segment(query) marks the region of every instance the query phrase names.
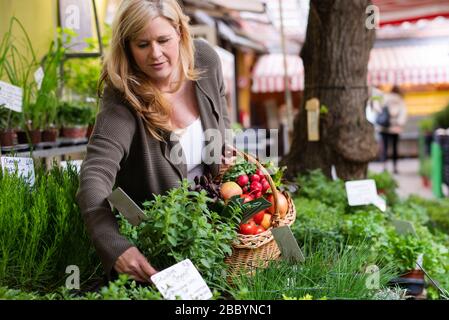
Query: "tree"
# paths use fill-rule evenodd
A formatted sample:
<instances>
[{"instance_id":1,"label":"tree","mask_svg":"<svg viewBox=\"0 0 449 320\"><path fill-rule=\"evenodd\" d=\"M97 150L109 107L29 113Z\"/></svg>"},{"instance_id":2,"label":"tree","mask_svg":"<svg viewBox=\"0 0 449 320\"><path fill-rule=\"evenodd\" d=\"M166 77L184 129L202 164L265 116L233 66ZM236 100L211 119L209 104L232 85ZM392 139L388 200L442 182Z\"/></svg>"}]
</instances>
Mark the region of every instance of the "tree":
<instances>
[{"instance_id":1,"label":"tree","mask_svg":"<svg viewBox=\"0 0 449 320\"><path fill-rule=\"evenodd\" d=\"M327 176L331 177L331 167L335 166L338 177L346 180L366 177L368 162L376 158L377 150L373 126L366 120L365 108L368 97L367 76L367 68L370 52L375 39L375 31L366 27L366 22L369 17L365 10L371 4L371 0L311 0L306 39L301 54L305 71L305 86L303 103L297 116L294 121L294 130L290 152L282 159L281 165L288 165L286 176L292 178L299 174L315 169L322 169ZM308 142L307 113L304 102L314 97L318 98L321 104L327 107L328 112L320 114L320 142Z\"/></svg>"}]
</instances>

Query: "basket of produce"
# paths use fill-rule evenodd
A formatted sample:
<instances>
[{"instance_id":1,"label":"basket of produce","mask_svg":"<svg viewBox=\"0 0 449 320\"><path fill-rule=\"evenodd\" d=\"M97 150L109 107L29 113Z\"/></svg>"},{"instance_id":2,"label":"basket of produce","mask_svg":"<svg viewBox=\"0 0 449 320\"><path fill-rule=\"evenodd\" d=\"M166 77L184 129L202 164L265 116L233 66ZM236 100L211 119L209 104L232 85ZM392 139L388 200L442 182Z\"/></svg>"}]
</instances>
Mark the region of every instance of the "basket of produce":
<instances>
[{"instance_id":1,"label":"basket of produce","mask_svg":"<svg viewBox=\"0 0 449 320\"><path fill-rule=\"evenodd\" d=\"M237 238L232 244L233 250L232 255L226 258L231 274L242 270L251 272L254 268L267 266L269 261L279 259L280 251L273 237L271 230L276 227L286 225L292 225L296 217L296 211L292 200L288 193L279 191L273 178L275 178L278 185L283 171L278 168L267 168L256 159L250 155L232 148L235 156L233 163L222 167L219 176L215 179L220 181L220 195L225 202L234 201L245 204L255 203L255 207L245 211L238 233Z\"/></svg>"}]
</instances>

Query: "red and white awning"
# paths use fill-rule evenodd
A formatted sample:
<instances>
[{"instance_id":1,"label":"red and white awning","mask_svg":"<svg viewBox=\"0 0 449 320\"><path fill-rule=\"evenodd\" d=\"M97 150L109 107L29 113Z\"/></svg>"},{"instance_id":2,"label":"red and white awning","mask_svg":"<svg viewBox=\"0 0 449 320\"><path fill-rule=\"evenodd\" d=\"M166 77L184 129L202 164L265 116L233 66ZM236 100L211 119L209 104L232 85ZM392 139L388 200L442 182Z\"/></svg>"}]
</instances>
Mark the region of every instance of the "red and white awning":
<instances>
[{"instance_id":1,"label":"red and white awning","mask_svg":"<svg viewBox=\"0 0 449 320\"><path fill-rule=\"evenodd\" d=\"M259 58L254 68L253 77L252 92L256 93L275 92L280 92L285 90L284 77L284 63L282 54L270 54L268 55L264 55ZM304 73L302 60L299 56L293 55L287 55L287 73L289 81L290 91L299 91L304 89Z\"/></svg>"},{"instance_id":2,"label":"red and white awning","mask_svg":"<svg viewBox=\"0 0 449 320\"><path fill-rule=\"evenodd\" d=\"M368 82L375 86L387 84L406 85L404 84L417 85L432 84L449 83L449 45L445 44L437 44L433 45L413 46L404 46L372 49L370 60L368 67Z\"/></svg>"},{"instance_id":3,"label":"red and white awning","mask_svg":"<svg viewBox=\"0 0 449 320\"><path fill-rule=\"evenodd\" d=\"M368 69L368 84L376 86L383 85L416 85L449 83L449 44L435 44L431 45L402 46L383 48L376 48L372 49ZM271 54L260 57L255 66L253 72L253 79L252 92L256 93L281 92L285 90L284 81L284 75L283 58L282 54ZM295 56L289 55L287 60L288 66L288 73L290 88L293 91L300 91L304 89L304 72L302 60L299 56Z\"/></svg>"},{"instance_id":4,"label":"red and white awning","mask_svg":"<svg viewBox=\"0 0 449 320\"><path fill-rule=\"evenodd\" d=\"M380 25L393 24L399 24L405 22L411 22L423 19L431 19L440 16L449 17L449 0L373 0L373 4L379 7L380 11Z\"/></svg>"}]
</instances>

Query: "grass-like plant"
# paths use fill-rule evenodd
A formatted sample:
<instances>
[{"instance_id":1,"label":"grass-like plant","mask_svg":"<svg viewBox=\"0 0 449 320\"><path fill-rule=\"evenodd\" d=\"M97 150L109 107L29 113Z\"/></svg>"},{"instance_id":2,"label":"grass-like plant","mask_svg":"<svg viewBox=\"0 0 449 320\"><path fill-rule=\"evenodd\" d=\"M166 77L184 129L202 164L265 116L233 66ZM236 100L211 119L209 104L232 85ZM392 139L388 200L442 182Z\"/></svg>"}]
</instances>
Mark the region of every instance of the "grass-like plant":
<instances>
[{"instance_id":1,"label":"grass-like plant","mask_svg":"<svg viewBox=\"0 0 449 320\"><path fill-rule=\"evenodd\" d=\"M36 173L36 181L33 187L27 184L24 179L4 171L0 176L0 285L7 286L14 289L21 289L45 291L50 290L64 284L67 276L65 272L67 266L76 265L80 268L81 281L86 281L98 270L99 262L85 230L84 224L75 200L75 194L78 187L78 175L74 167L70 166L66 171L54 166L48 173L39 168Z\"/></svg>"},{"instance_id":2,"label":"grass-like plant","mask_svg":"<svg viewBox=\"0 0 449 320\"><path fill-rule=\"evenodd\" d=\"M297 264L282 260L271 262L267 268L258 268L252 276L244 273L234 278L233 282L235 286L231 292L236 299L264 300L276 300L290 298L312 297L316 299L373 299L378 292L385 288L389 280L396 275L389 266L382 266L381 260L373 256L368 247L362 245L357 247L345 246L338 247L322 244L317 247L307 246L303 248L306 258L304 263ZM375 275L367 270L375 270L379 268Z\"/></svg>"}]
</instances>

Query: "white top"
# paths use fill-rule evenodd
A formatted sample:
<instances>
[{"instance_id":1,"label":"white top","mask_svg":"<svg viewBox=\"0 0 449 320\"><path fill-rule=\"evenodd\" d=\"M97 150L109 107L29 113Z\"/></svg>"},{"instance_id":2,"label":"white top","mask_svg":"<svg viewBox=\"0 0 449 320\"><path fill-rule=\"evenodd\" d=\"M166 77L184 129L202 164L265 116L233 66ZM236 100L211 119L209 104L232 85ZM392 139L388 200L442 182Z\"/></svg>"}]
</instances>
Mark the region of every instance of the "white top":
<instances>
[{"instance_id":1,"label":"white top","mask_svg":"<svg viewBox=\"0 0 449 320\"><path fill-rule=\"evenodd\" d=\"M203 174L204 170L202 163L202 153L205 147L205 137L203 127L199 116L195 121L185 128L174 131L180 137L179 141L182 147L184 156L185 156L187 168L187 179L192 182L195 176L199 176Z\"/></svg>"}]
</instances>

